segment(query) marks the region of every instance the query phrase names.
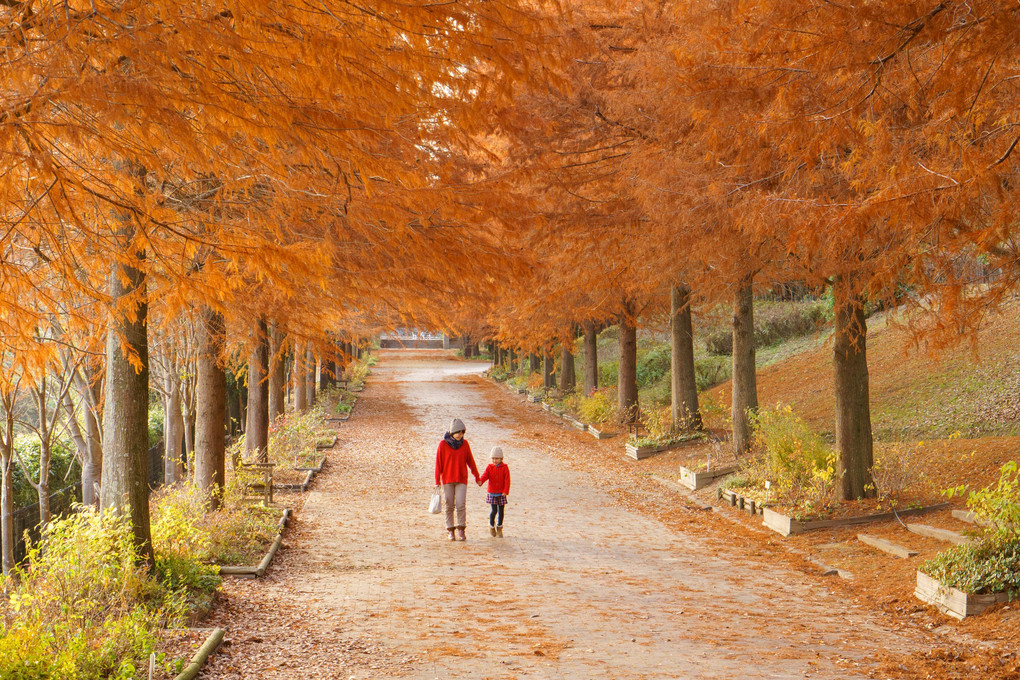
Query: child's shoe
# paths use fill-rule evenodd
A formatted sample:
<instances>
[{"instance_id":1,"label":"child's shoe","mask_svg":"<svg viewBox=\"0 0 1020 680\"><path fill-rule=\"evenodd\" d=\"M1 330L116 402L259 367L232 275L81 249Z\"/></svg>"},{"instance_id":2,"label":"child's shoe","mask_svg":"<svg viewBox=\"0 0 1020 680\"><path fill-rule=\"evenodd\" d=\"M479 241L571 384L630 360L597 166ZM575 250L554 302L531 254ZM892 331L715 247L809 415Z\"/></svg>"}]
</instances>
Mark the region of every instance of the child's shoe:
<instances>
[{"instance_id":1,"label":"child's shoe","mask_svg":"<svg viewBox=\"0 0 1020 680\"><path fill-rule=\"evenodd\" d=\"M497 526L495 529L495 535L500 538L503 538L503 531L502 526Z\"/></svg>"},{"instance_id":2,"label":"child's shoe","mask_svg":"<svg viewBox=\"0 0 1020 680\"><path fill-rule=\"evenodd\" d=\"M494 526L490 526L490 535L494 537L497 535L497 531L495 527Z\"/></svg>"}]
</instances>

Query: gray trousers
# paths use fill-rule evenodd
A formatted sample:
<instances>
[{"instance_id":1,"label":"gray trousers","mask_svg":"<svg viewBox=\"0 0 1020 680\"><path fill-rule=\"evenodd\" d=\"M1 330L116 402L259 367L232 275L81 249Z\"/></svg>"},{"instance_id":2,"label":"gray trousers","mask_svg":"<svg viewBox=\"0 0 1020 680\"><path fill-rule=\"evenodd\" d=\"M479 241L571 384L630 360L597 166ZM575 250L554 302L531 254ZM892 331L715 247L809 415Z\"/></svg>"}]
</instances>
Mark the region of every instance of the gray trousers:
<instances>
[{"instance_id":1,"label":"gray trousers","mask_svg":"<svg viewBox=\"0 0 1020 680\"><path fill-rule=\"evenodd\" d=\"M446 526L447 530L455 529L464 529L466 526L466 501L467 483L455 483L453 484L444 484L443 489L445 504L445 510ZM456 523L454 523L454 512L456 509Z\"/></svg>"}]
</instances>

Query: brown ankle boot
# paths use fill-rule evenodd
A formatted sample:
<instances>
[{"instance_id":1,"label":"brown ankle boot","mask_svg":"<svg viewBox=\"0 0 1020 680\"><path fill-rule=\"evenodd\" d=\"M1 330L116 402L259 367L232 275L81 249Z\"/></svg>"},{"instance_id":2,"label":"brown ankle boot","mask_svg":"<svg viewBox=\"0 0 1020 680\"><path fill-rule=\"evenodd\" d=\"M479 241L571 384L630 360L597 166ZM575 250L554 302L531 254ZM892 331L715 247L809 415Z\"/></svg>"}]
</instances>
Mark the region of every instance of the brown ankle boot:
<instances>
[{"instance_id":1,"label":"brown ankle boot","mask_svg":"<svg viewBox=\"0 0 1020 680\"><path fill-rule=\"evenodd\" d=\"M495 535L500 538L504 537L503 536L503 530L502 526L497 526L495 529Z\"/></svg>"},{"instance_id":2,"label":"brown ankle boot","mask_svg":"<svg viewBox=\"0 0 1020 680\"><path fill-rule=\"evenodd\" d=\"M459 540L464 541L466 540L465 528L458 529L459 533Z\"/></svg>"}]
</instances>

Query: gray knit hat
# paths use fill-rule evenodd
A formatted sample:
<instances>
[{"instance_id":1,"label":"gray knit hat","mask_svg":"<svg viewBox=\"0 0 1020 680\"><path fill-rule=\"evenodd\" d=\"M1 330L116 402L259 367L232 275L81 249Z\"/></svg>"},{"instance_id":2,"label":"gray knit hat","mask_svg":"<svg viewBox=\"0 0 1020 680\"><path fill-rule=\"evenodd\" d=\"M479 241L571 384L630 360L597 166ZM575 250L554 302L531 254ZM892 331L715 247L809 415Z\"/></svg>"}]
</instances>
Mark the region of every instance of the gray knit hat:
<instances>
[{"instance_id":1,"label":"gray knit hat","mask_svg":"<svg viewBox=\"0 0 1020 680\"><path fill-rule=\"evenodd\" d=\"M453 418L449 431L452 434L458 432L467 432L464 423L458 418Z\"/></svg>"},{"instance_id":2,"label":"gray knit hat","mask_svg":"<svg viewBox=\"0 0 1020 680\"><path fill-rule=\"evenodd\" d=\"M498 447L493 447L490 453L490 457L494 459L503 459L503 453L501 448L497 446Z\"/></svg>"}]
</instances>

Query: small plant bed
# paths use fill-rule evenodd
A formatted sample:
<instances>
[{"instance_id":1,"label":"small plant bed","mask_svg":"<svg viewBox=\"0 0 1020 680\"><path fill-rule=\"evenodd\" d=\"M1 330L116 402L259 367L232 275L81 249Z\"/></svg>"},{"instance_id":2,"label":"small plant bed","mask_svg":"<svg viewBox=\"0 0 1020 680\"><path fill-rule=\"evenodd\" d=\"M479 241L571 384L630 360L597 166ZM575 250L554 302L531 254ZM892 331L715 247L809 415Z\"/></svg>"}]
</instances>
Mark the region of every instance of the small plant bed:
<instances>
[{"instance_id":1,"label":"small plant bed","mask_svg":"<svg viewBox=\"0 0 1020 680\"><path fill-rule=\"evenodd\" d=\"M283 533L291 515L291 509L285 509L282 514L277 525L276 533L268 550L258 563L253 566L243 566L229 565L220 567L220 573L224 575L245 578L259 578L263 576L268 568L282 543Z\"/></svg>"},{"instance_id":2,"label":"small plant bed","mask_svg":"<svg viewBox=\"0 0 1020 680\"><path fill-rule=\"evenodd\" d=\"M706 435L699 431L668 434L657 436L636 437L631 436L625 444L625 452L631 457L639 461L654 454L678 448L684 445L704 439Z\"/></svg>"},{"instance_id":3,"label":"small plant bed","mask_svg":"<svg viewBox=\"0 0 1020 680\"><path fill-rule=\"evenodd\" d=\"M294 469L300 471L312 471L316 474L320 473L327 458L326 454L319 454L318 456L312 457L304 457L295 461Z\"/></svg>"},{"instance_id":4,"label":"small plant bed","mask_svg":"<svg viewBox=\"0 0 1020 680\"><path fill-rule=\"evenodd\" d=\"M588 424L587 428L587 432L597 440L601 440L613 438L619 434L617 427L606 423L601 423L597 424Z\"/></svg>"},{"instance_id":5,"label":"small plant bed","mask_svg":"<svg viewBox=\"0 0 1020 680\"><path fill-rule=\"evenodd\" d=\"M330 438L324 438L318 439L315 443L315 450L320 451L331 449L335 446L338 439L335 435Z\"/></svg>"},{"instance_id":6,"label":"small plant bed","mask_svg":"<svg viewBox=\"0 0 1020 680\"><path fill-rule=\"evenodd\" d=\"M570 426L582 432L586 432L588 427L587 424L579 420L575 417L569 414L565 414L563 418Z\"/></svg>"},{"instance_id":7,"label":"small plant bed","mask_svg":"<svg viewBox=\"0 0 1020 680\"><path fill-rule=\"evenodd\" d=\"M778 404L770 409L763 409L753 416L754 435L751 452L740 460L738 468L728 486L766 509L763 514L765 525L785 536L821 528L855 525L927 512L945 507L931 481L925 476L924 467L916 464L917 453L914 446L894 445L876 452L872 473L874 497L848 501L840 499L836 469L836 451L786 405Z\"/></svg>"},{"instance_id":8,"label":"small plant bed","mask_svg":"<svg viewBox=\"0 0 1020 680\"><path fill-rule=\"evenodd\" d=\"M959 619L975 615L996 604L1020 598L1020 476L1015 460L1002 465L998 482L979 491L970 491L967 504L976 522L984 525L983 534L980 538L943 551L919 567L915 595L947 614ZM965 488L959 487L946 491L951 496L964 492Z\"/></svg>"},{"instance_id":9,"label":"small plant bed","mask_svg":"<svg viewBox=\"0 0 1020 680\"><path fill-rule=\"evenodd\" d=\"M779 510L766 506L763 513L763 523L769 528L785 536L797 534L820 529L853 526L881 521L894 520L898 517L911 516L944 509L949 507L948 503L940 503L928 506L890 510L883 512L867 512L867 508L874 508L874 505L861 503L865 511L860 514L853 514L825 519L801 519L785 514ZM852 512L851 508L845 506L841 508L847 512Z\"/></svg>"},{"instance_id":10,"label":"small plant bed","mask_svg":"<svg viewBox=\"0 0 1020 680\"><path fill-rule=\"evenodd\" d=\"M690 469L686 467L680 467L679 483L694 491L699 490L708 486L718 479L734 473L737 469L737 465L724 465L712 468L708 467L701 469Z\"/></svg>"},{"instance_id":11,"label":"small plant bed","mask_svg":"<svg viewBox=\"0 0 1020 680\"><path fill-rule=\"evenodd\" d=\"M358 398L347 389L334 387L320 392L317 398L317 405L322 412L326 421L332 423L345 422L349 419Z\"/></svg>"}]
</instances>

